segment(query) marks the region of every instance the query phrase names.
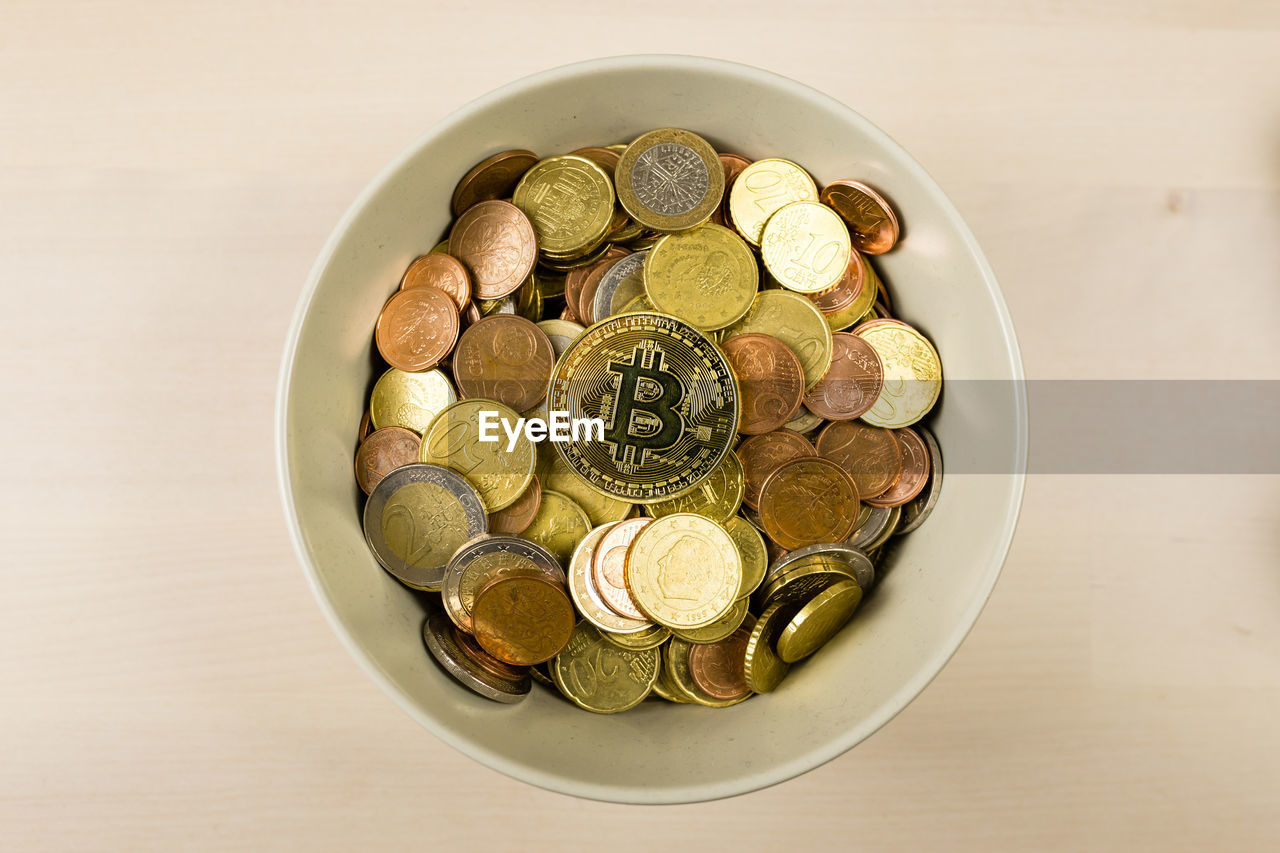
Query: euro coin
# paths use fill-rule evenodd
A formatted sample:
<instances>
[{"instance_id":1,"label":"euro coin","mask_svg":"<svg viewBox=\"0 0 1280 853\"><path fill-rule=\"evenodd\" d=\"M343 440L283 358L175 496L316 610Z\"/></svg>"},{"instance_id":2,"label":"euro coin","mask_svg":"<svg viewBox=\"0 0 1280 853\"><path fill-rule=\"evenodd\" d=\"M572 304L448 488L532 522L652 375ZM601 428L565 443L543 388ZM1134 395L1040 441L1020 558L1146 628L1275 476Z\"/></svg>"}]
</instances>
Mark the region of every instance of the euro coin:
<instances>
[{"instance_id":1,"label":"euro coin","mask_svg":"<svg viewBox=\"0 0 1280 853\"><path fill-rule=\"evenodd\" d=\"M566 646L574 630L575 614L563 585L552 582L541 576L517 576L496 578L476 593L472 610L473 634L482 648L501 661L515 665L530 665L552 659Z\"/></svg>"},{"instance_id":2,"label":"euro coin","mask_svg":"<svg viewBox=\"0 0 1280 853\"><path fill-rule=\"evenodd\" d=\"M751 696L751 689L746 682L745 671L746 648L756 621L748 616L744 623L727 638L710 644L693 644L688 650L689 673L694 686L717 702L734 704Z\"/></svg>"},{"instance_id":3,"label":"euro coin","mask_svg":"<svg viewBox=\"0 0 1280 853\"><path fill-rule=\"evenodd\" d=\"M752 162L738 174L729 193L729 213L734 228L750 244L759 246L766 222L780 207L795 201L818 201L818 193L815 183L805 170L793 162L779 158L769 158Z\"/></svg>"},{"instance_id":4,"label":"euro coin","mask_svg":"<svg viewBox=\"0 0 1280 853\"><path fill-rule=\"evenodd\" d=\"M930 476L930 455L925 443L915 431L909 428L901 428L890 432L901 453L902 464L900 477L888 488L866 499L871 506L899 507L913 500L924 488Z\"/></svg>"},{"instance_id":5,"label":"euro coin","mask_svg":"<svg viewBox=\"0 0 1280 853\"><path fill-rule=\"evenodd\" d=\"M832 314L849 307L859 298L865 284L867 263L859 253L851 250L848 262L843 273L834 287L823 291L806 295L825 316Z\"/></svg>"},{"instance_id":6,"label":"euro coin","mask_svg":"<svg viewBox=\"0 0 1280 853\"><path fill-rule=\"evenodd\" d=\"M803 294L819 294L837 286L847 270L852 250L848 229L840 218L828 207L817 202L799 201L786 204L769 217L762 232L760 247L763 261L770 274L784 287Z\"/></svg>"},{"instance_id":7,"label":"euro coin","mask_svg":"<svg viewBox=\"0 0 1280 853\"><path fill-rule=\"evenodd\" d=\"M745 676L740 680L732 679L732 670L722 666L721 656L704 652L699 655L702 666L700 673L704 682L714 689L731 694L727 699L719 698L706 691L694 674L692 664L694 652L700 647L675 636L667 646L664 657L664 669L669 681L680 694L697 704L709 707L727 707L742 701L752 694L745 682Z\"/></svg>"},{"instance_id":8,"label":"euro coin","mask_svg":"<svg viewBox=\"0 0 1280 853\"><path fill-rule=\"evenodd\" d=\"M860 518L857 526L852 534L846 540L847 544L866 552L872 551L874 544L884 542L889 537L890 523L892 519L892 508L886 507L873 507L864 503L864 508L867 514L865 522Z\"/></svg>"},{"instance_id":9,"label":"euro coin","mask_svg":"<svg viewBox=\"0 0 1280 853\"><path fill-rule=\"evenodd\" d=\"M536 154L521 148L498 153L480 162L465 174L456 187L451 202L452 212L455 217L461 216L465 211L478 202L509 197L520 179L538 160Z\"/></svg>"},{"instance_id":10,"label":"euro coin","mask_svg":"<svg viewBox=\"0 0 1280 853\"><path fill-rule=\"evenodd\" d=\"M803 368L796 354L778 338L760 333L746 333L728 338L721 346L738 380L741 415L738 432L744 434L762 434L781 428L799 412L806 386Z\"/></svg>"},{"instance_id":11,"label":"euro coin","mask_svg":"<svg viewBox=\"0 0 1280 853\"><path fill-rule=\"evenodd\" d=\"M469 274L461 262L446 253L431 253L417 258L407 269L401 281L401 290L419 287L434 287L446 293L453 300L459 311L465 309L471 298L471 283Z\"/></svg>"},{"instance_id":12,"label":"euro coin","mask_svg":"<svg viewBox=\"0 0 1280 853\"><path fill-rule=\"evenodd\" d=\"M473 205L458 217L450 231L448 252L464 264L471 276L474 298L486 300L498 299L515 291L528 277L537 258L537 241L534 229L527 216L513 204L499 200L487 200Z\"/></svg>"},{"instance_id":13,"label":"euro coin","mask_svg":"<svg viewBox=\"0 0 1280 853\"><path fill-rule=\"evenodd\" d=\"M690 230L667 235L659 240L647 254L643 270L643 290L657 310L679 317L705 331L723 328L739 320L751 306L758 289L759 273L755 258L749 246L734 232L719 225L707 224Z\"/></svg>"},{"instance_id":14,"label":"euro coin","mask_svg":"<svg viewBox=\"0 0 1280 853\"><path fill-rule=\"evenodd\" d=\"M602 636L610 642L623 648L635 650L653 649L661 646L672 637L671 629L646 621L646 626L643 630L632 633L622 633L607 631L602 631Z\"/></svg>"},{"instance_id":15,"label":"euro coin","mask_svg":"<svg viewBox=\"0 0 1280 853\"><path fill-rule=\"evenodd\" d=\"M567 645L551 662L550 671L558 689L577 706L595 713L608 714L622 712L638 705L650 694L658 675L660 656L658 649L634 650L624 649L606 640L594 626L584 620L578 622Z\"/></svg>"},{"instance_id":16,"label":"euro coin","mask_svg":"<svg viewBox=\"0 0 1280 853\"><path fill-rule=\"evenodd\" d=\"M704 517L691 514L676 514L657 519L640 531L628 550L625 569L626 586L632 600L650 620L673 629L703 627L723 617L733 606L741 583L741 561L734 542L722 526Z\"/></svg>"},{"instance_id":17,"label":"euro coin","mask_svg":"<svg viewBox=\"0 0 1280 853\"><path fill-rule=\"evenodd\" d=\"M581 324L571 321L559 319L547 319L537 323L538 328L542 330L551 344L554 356L556 359L586 330Z\"/></svg>"},{"instance_id":18,"label":"euro coin","mask_svg":"<svg viewBox=\"0 0 1280 853\"><path fill-rule=\"evenodd\" d=\"M459 547L448 563L442 583L442 597L446 614L456 625L469 633L473 631L471 615L477 591L498 578L516 576L538 576L563 586L566 581L565 573L553 555L537 544L518 537L489 535L476 537Z\"/></svg>"},{"instance_id":19,"label":"euro coin","mask_svg":"<svg viewBox=\"0 0 1280 853\"><path fill-rule=\"evenodd\" d=\"M899 226L896 214L887 200L875 190L863 183L851 180L838 180L824 187L820 195L821 201L829 206L844 219L852 233L853 240L858 250L867 254L881 254L893 248L899 238Z\"/></svg>"},{"instance_id":20,"label":"euro coin","mask_svg":"<svg viewBox=\"0 0 1280 853\"><path fill-rule=\"evenodd\" d=\"M750 436L739 445L736 452L744 471L744 504L751 509L758 509L761 490L769 475L784 463L796 458L818 455L812 443L800 433L785 428L760 435Z\"/></svg>"},{"instance_id":21,"label":"euro coin","mask_svg":"<svg viewBox=\"0 0 1280 853\"><path fill-rule=\"evenodd\" d=\"M385 305L377 321L375 338L379 353L393 367L409 372L428 370L440 362L452 349L457 340L460 326L459 312L455 303L445 292L434 288L415 288L397 292Z\"/></svg>"},{"instance_id":22,"label":"euro coin","mask_svg":"<svg viewBox=\"0 0 1280 853\"><path fill-rule=\"evenodd\" d=\"M717 154L708 142L690 131L673 128L664 128L645 133L630 144L623 152L615 171L615 181L619 201L633 219L647 228L664 232L685 230L705 222L721 203L724 191L724 170Z\"/></svg>"},{"instance_id":23,"label":"euro coin","mask_svg":"<svg viewBox=\"0 0 1280 853\"><path fill-rule=\"evenodd\" d=\"M591 567L593 584L606 605L617 614L635 620L648 621L644 612L638 609L627 588L624 574L628 549L640 532L653 521L648 518L636 518L625 520L613 525L601 541L593 558Z\"/></svg>"},{"instance_id":24,"label":"euro coin","mask_svg":"<svg viewBox=\"0 0 1280 853\"><path fill-rule=\"evenodd\" d=\"M671 634L688 642L698 644L715 643L725 639L735 632L743 623L748 615L749 604L747 598L739 598L733 605L722 617L707 625L697 628L673 629Z\"/></svg>"},{"instance_id":25,"label":"euro coin","mask_svg":"<svg viewBox=\"0 0 1280 853\"><path fill-rule=\"evenodd\" d=\"M678 513L692 513L705 516L723 524L735 515L742 503L745 485L743 468L736 455L729 452L711 474L693 489L677 497L646 505L646 509L652 517L657 518Z\"/></svg>"},{"instance_id":26,"label":"euro coin","mask_svg":"<svg viewBox=\"0 0 1280 853\"><path fill-rule=\"evenodd\" d=\"M531 690L531 681L528 673L512 668L512 674L509 678L497 675L476 661L462 649L457 628L440 612L432 612L424 624L423 633L424 642L431 655L450 676L473 692L490 700L510 704L522 701Z\"/></svg>"},{"instance_id":27,"label":"euro coin","mask_svg":"<svg viewBox=\"0 0 1280 853\"><path fill-rule=\"evenodd\" d=\"M452 366L458 389L463 397L478 397L496 400L520 413L528 410L543 400L555 360L555 355L551 342L539 327L524 317L505 315L492 315L484 318L467 329L458 340Z\"/></svg>"},{"instance_id":28,"label":"euro coin","mask_svg":"<svg viewBox=\"0 0 1280 853\"><path fill-rule=\"evenodd\" d=\"M748 597L759 587L766 574L768 563L766 547L760 532L743 518L736 516L724 524L725 528L735 543L742 563L742 581L737 594L739 601Z\"/></svg>"},{"instance_id":29,"label":"euro coin","mask_svg":"<svg viewBox=\"0 0 1280 853\"><path fill-rule=\"evenodd\" d=\"M586 512L593 526L620 521L629 515L633 505L626 501L611 497L594 488L570 469L564 459L546 442L540 445L540 461L545 458L546 462L541 474L546 488L567 495Z\"/></svg>"},{"instance_id":30,"label":"euro coin","mask_svg":"<svg viewBox=\"0 0 1280 853\"><path fill-rule=\"evenodd\" d=\"M829 327L834 332L848 329L861 322L864 316L873 309L877 296L883 287L871 263L864 258L862 287L851 302L843 308L823 313Z\"/></svg>"},{"instance_id":31,"label":"euro coin","mask_svg":"<svg viewBox=\"0 0 1280 853\"><path fill-rule=\"evenodd\" d=\"M593 528L580 542L571 557L567 573L570 596L582 617L602 631L620 634L634 634L654 626L646 619L633 619L618 614L606 605L595 586L592 569L595 555L605 534L612 528L612 523Z\"/></svg>"},{"instance_id":32,"label":"euro coin","mask_svg":"<svg viewBox=\"0 0 1280 853\"><path fill-rule=\"evenodd\" d=\"M883 366L884 382L876 403L860 418L871 425L893 428L911 426L931 410L941 392L942 374L940 358L931 343L916 330L895 320L882 320L861 325L854 331L875 350Z\"/></svg>"},{"instance_id":33,"label":"euro coin","mask_svg":"<svg viewBox=\"0 0 1280 853\"><path fill-rule=\"evenodd\" d=\"M744 680L748 688L757 693L767 693L776 689L791 667L777 655L775 649L776 640L798 608L794 603L778 602L766 606L757 619L748 638L744 652Z\"/></svg>"},{"instance_id":34,"label":"euro coin","mask_svg":"<svg viewBox=\"0 0 1280 853\"><path fill-rule=\"evenodd\" d=\"M726 339L742 334L757 333L776 337L789 347L799 359L803 369L806 389L812 389L826 374L830 366L832 355L832 335L824 317L812 303L801 295L784 290L764 290L757 295L746 315L726 330Z\"/></svg>"},{"instance_id":35,"label":"euro coin","mask_svg":"<svg viewBox=\"0 0 1280 853\"><path fill-rule=\"evenodd\" d=\"M918 425L915 430L924 441L929 455L929 479L921 493L902 508L901 523L896 532L898 536L914 531L926 520L936 506L940 493L943 479L942 458L939 444L930 431Z\"/></svg>"},{"instance_id":36,"label":"euro coin","mask_svg":"<svg viewBox=\"0 0 1280 853\"><path fill-rule=\"evenodd\" d=\"M775 603L803 604L834 584L844 581L857 582L851 565L832 554L824 553L802 558L767 578L758 597L766 607Z\"/></svg>"},{"instance_id":37,"label":"euro coin","mask_svg":"<svg viewBox=\"0 0 1280 853\"><path fill-rule=\"evenodd\" d=\"M871 409L878 398L883 384L883 369L876 351L862 338L846 332L832 334L833 350L831 365L827 373L807 395L804 402L809 411L829 420L853 420Z\"/></svg>"},{"instance_id":38,"label":"euro coin","mask_svg":"<svg viewBox=\"0 0 1280 853\"><path fill-rule=\"evenodd\" d=\"M777 469L763 485L760 502L760 517L766 533L784 548L793 549L820 542L833 542L842 540L852 532L858 514L859 496L855 482L845 470L831 460L819 457L795 459Z\"/></svg>"},{"instance_id":39,"label":"euro coin","mask_svg":"<svg viewBox=\"0 0 1280 853\"><path fill-rule=\"evenodd\" d=\"M604 422L603 442L580 436L553 446L576 475L608 496L636 503L650 503L677 496L694 488L715 470L729 451L738 419L738 397L732 372L719 349L706 336L682 320L660 314L628 314L608 319L590 328L560 357L553 375L548 400L549 409L567 412L571 418L598 418Z\"/></svg>"},{"instance_id":40,"label":"euro coin","mask_svg":"<svg viewBox=\"0 0 1280 853\"><path fill-rule=\"evenodd\" d=\"M480 495L487 512L497 512L515 502L530 484L534 475L535 456L533 443L520 431L512 449L508 452L508 430L514 431L519 415L501 403L481 398L473 398L454 403L441 411L424 434L419 457L420 461L450 468L464 476ZM483 441L482 418L489 420L491 441Z\"/></svg>"},{"instance_id":41,"label":"euro coin","mask_svg":"<svg viewBox=\"0 0 1280 853\"><path fill-rule=\"evenodd\" d=\"M496 535L519 535L527 529L536 515L541 503L541 487L536 473L529 485L515 502L501 510L489 514L489 530Z\"/></svg>"},{"instance_id":42,"label":"euro coin","mask_svg":"<svg viewBox=\"0 0 1280 853\"><path fill-rule=\"evenodd\" d=\"M851 618L862 598L862 590L855 581L844 581L834 584L803 605L782 630L777 640L776 649L779 658L786 663L793 663L812 654L827 643Z\"/></svg>"},{"instance_id":43,"label":"euro coin","mask_svg":"<svg viewBox=\"0 0 1280 853\"><path fill-rule=\"evenodd\" d=\"M598 165L587 158L573 155L562 155L541 160L524 174L513 193L512 203L526 214L533 225L539 250L551 257L581 254L592 250L603 241L613 216L615 193L609 177Z\"/></svg>"},{"instance_id":44,"label":"euro coin","mask_svg":"<svg viewBox=\"0 0 1280 853\"><path fill-rule=\"evenodd\" d=\"M837 463L852 477L862 498L870 503L870 496L881 495L897 483L904 472L903 455L900 443L892 430L851 421L836 421L823 428L815 443L819 455Z\"/></svg>"},{"instance_id":45,"label":"euro coin","mask_svg":"<svg viewBox=\"0 0 1280 853\"><path fill-rule=\"evenodd\" d=\"M591 316L594 321L602 320L619 313L624 306L644 293L644 266L648 252L643 251L633 253L619 260L610 266L601 278L596 288L592 302Z\"/></svg>"},{"instance_id":46,"label":"euro coin","mask_svg":"<svg viewBox=\"0 0 1280 853\"><path fill-rule=\"evenodd\" d=\"M391 574L407 586L425 590L440 590L448 560L461 544L487 531L487 517L482 503L474 488L455 472L434 465L412 464L396 469L383 478L372 491L363 511L363 527L367 543L379 563Z\"/></svg>"},{"instance_id":47,"label":"euro coin","mask_svg":"<svg viewBox=\"0 0 1280 853\"><path fill-rule=\"evenodd\" d=\"M861 549L847 541L843 543L820 543L791 551L771 565L765 580L767 586L779 577L782 572L814 557L838 560L842 564L841 569L851 572L853 577L864 590L869 589L875 578L875 571L872 561L866 556L865 549Z\"/></svg>"},{"instance_id":48,"label":"euro coin","mask_svg":"<svg viewBox=\"0 0 1280 853\"><path fill-rule=\"evenodd\" d=\"M568 496L550 489L544 489L538 512L522 536L543 546L554 555L562 566L567 566L574 550L592 527L586 512Z\"/></svg>"},{"instance_id":49,"label":"euro coin","mask_svg":"<svg viewBox=\"0 0 1280 853\"><path fill-rule=\"evenodd\" d=\"M359 446L355 460L356 481L367 496L380 480L394 469L417 461L420 437L412 431L401 427L388 427L372 432Z\"/></svg>"}]
</instances>

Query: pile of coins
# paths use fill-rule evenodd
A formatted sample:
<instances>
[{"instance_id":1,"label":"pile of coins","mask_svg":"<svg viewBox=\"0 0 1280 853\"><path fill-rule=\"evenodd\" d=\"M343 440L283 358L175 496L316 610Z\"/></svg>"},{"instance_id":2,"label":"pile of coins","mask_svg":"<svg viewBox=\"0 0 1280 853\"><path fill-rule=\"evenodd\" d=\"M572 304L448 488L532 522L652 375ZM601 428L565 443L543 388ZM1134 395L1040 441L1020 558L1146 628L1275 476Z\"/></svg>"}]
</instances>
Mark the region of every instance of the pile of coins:
<instances>
[{"instance_id":1,"label":"pile of coins","mask_svg":"<svg viewBox=\"0 0 1280 853\"><path fill-rule=\"evenodd\" d=\"M876 579L876 565L890 537L917 529L937 501L942 474L939 444L918 422L933 409L942 387L940 357L925 335L892 315L891 298L868 258L892 250L899 237L898 218L886 198L859 180L836 180L822 188L795 162L719 153L697 133L665 127L624 143L542 158L526 150L503 151L480 162L461 179L452 198L454 221L444 241L411 263L377 320L374 342L389 366L372 387L355 461L357 483L368 496L363 519L368 546L384 569L407 587L431 593L423 635L430 654L461 684L494 701L517 702L541 681L580 707L600 714L624 711L650 697L721 708L776 689L792 664L816 652L846 624Z\"/></svg>"}]
</instances>

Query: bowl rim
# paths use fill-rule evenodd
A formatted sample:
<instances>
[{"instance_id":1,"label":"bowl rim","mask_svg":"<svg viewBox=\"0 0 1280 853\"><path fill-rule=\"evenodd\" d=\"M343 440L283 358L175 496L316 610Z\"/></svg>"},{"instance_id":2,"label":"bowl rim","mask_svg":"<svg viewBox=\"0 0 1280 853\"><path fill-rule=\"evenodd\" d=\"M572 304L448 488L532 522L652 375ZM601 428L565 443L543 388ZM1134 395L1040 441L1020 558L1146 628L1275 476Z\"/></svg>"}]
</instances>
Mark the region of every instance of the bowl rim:
<instances>
[{"instance_id":1,"label":"bowl rim","mask_svg":"<svg viewBox=\"0 0 1280 853\"><path fill-rule=\"evenodd\" d=\"M438 120L409 143L368 182L330 232L308 274L287 333L277 384L274 439L278 487L293 548L316 600L333 631L361 668L405 713L446 744L503 775L559 793L600 801L636 804L671 804L701 802L749 793L792 779L835 759L880 729L911 703L945 667L971 631L986 604L1007 559L1023 501L1028 443L1028 414L1022 358L1013 322L992 269L962 215L934 179L905 148L850 106L812 87L775 72L728 60L680 54L634 54L578 61L530 74L481 95ZM323 588L308 552L291 490L288 454L288 400L299 339L320 281L345 233L369 202L418 151L446 129L488 108L491 104L556 81L601 71L647 69L723 72L782 90L801 100L847 113L869 136L902 153L905 166L912 177L953 220L963 244L974 257L996 311L1014 383L1015 433L1013 487L1005 507L995 555L962 616L937 652L874 713L837 736L782 763L714 782L659 787L592 783L513 760L477 741L461 737L430 715L395 684L345 626Z\"/></svg>"}]
</instances>

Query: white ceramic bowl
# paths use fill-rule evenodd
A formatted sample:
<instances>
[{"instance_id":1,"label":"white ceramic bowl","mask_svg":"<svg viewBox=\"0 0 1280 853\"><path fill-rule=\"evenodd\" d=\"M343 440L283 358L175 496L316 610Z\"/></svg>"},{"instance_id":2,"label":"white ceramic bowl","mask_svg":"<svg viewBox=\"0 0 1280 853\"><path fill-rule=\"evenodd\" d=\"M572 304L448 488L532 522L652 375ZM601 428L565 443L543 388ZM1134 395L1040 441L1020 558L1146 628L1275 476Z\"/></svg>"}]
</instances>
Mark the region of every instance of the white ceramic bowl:
<instances>
[{"instance_id":1,"label":"white ceramic bowl","mask_svg":"<svg viewBox=\"0 0 1280 853\"><path fill-rule=\"evenodd\" d=\"M311 271L289 332L280 376L277 417L278 472L289 529L315 595L340 638L373 679L415 719L439 738L494 769L548 789L590 798L637 803L691 802L739 794L799 775L853 747L893 717L938 673L971 628L994 585L1010 544L1023 491L1027 425L1021 362L1011 321L995 279L967 226L934 181L900 146L854 111L813 89L765 71L721 61L679 56L638 56L589 61L544 72L503 87L465 106L428 131L376 177L338 223ZM947 379L1009 380L989 384L995 407L978 411L970 395L945 394L931 423L946 459L989 458L996 447L1000 470L987 474L950 474L929 522L903 541L877 588L846 630L792 673L776 692L723 711L655 702L613 717L587 714L541 688L516 707L491 703L464 690L430 659L421 639L425 600L383 573L364 542L352 465L356 433L374 368L371 340L377 314L412 258L430 249L449 223L449 200L456 181L476 160L515 146L548 155L586 146L626 141L662 125L693 129L719 149L755 158L781 156L798 161L822 183L841 177L862 178L891 197L904 225L904 240L896 250L875 260L892 293L895 312L931 336L942 356Z\"/></svg>"}]
</instances>

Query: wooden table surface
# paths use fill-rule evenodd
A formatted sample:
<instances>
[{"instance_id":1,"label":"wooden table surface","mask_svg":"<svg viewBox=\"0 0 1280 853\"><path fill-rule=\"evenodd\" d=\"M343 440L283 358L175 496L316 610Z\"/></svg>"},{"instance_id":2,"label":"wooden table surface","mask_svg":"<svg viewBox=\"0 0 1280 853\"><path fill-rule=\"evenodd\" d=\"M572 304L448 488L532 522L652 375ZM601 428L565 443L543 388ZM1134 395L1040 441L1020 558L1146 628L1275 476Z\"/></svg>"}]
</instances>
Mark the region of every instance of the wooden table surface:
<instances>
[{"instance_id":1,"label":"wooden table surface","mask_svg":"<svg viewBox=\"0 0 1280 853\"><path fill-rule=\"evenodd\" d=\"M1007 569L976 629L937 681L895 721L854 751L801 778L759 793L701 806L637 808L577 801L511 781L454 752L415 725L363 675L324 622L292 553L277 495L272 440L276 375L287 326L309 266L341 213L381 165L448 111L508 80L571 60L632 52L694 52L762 65L831 93L885 128L927 166L966 216L1002 282L1032 378L1280 378L1280 5L1242 0L827 3L492 3L481 17L471 4L8 2L0 8L0 340L5 405L0 615L0 845L4 849L501 849L516 843L535 849L840 849L1172 851L1273 849L1280 834L1280 477L1033 475Z\"/></svg>"}]
</instances>

